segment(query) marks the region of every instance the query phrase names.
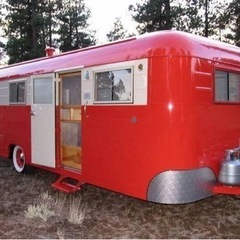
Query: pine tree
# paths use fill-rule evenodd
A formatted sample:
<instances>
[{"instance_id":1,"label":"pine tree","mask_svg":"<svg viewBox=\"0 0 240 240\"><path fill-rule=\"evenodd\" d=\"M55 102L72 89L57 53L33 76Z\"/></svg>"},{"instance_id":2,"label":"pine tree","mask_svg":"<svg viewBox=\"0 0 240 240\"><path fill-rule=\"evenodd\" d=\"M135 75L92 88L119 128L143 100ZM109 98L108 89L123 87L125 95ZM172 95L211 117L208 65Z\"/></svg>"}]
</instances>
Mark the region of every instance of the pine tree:
<instances>
[{"instance_id":1,"label":"pine tree","mask_svg":"<svg viewBox=\"0 0 240 240\"><path fill-rule=\"evenodd\" d=\"M173 17L175 14L172 9L170 5L170 0L145 0L142 4L138 3L134 6L130 4L129 9L132 13L133 12L132 16L135 21L139 24L137 28L138 32L141 34L147 32L151 32L155 31L160 30L172 29L173 25Z\"/></svg>"},{"instance_id":2,"label":"pine tree","mask_svg":"<svg viewBox=\"0 0 240 240\"><path fill-rule=\"evenodd\" d=\"M87 20L89 19L90 15L90 9L86 8L83 0L62 0L62 8L61 12L58 16L59 26L59 30L56 32L60 35L58 42L60 45L60 50L63 52L75 49L83 48L91 45L95 44L94 32L89 31L87 30L88 26Z\"/></svg>"},{"instance_id":3,"label":"pine tree","mask_svg":"<svg viewBox=\"0 0 240 240\"><path fill-rule=\"evenodd\" d=\"M61 10L60 8L59 10L58 0L48 0L47 3L43 9L42 15L43 23L43 27L41 33L42 39L46 46L55 47L56 47L57 43L55 38L52 36L56 35L56 30L58 26L57 20L56 17L59 13Z\"/></svg>"},{"instance_id":4,"label":"pine tree","mask_svg":"<svg viewBox=\"0 0 240 240\"><path fill-rule=\"evenodd\" d=\"M201 19L199 22L199 27L197 32L198 34L206 37L210 37L218 39L221 39L221 31L223 27L222 24L221 19L223 18L225 10L226 10L227 6L226 2L221 0L192 0L193 4L197 3L199 7L197 14L199 19Z\"/></svg>"},{"instance_id":5,"label":"pine tree","mask_svg":"<svg viewBox=\"0 0 240 240\"><path fill-rule=\"evenodd\" d=\"M8 39L6 46L6 51L10 58L9 63L14 63L35 58L40 57L45 55L44 48L45 50L45 39L42 38L42 31L44 31L44 19L42 15L43 9L45 9L46 3L44 0L34 0L30 1L26 0L7 0L8 15L7 16L8 25L6 30L6 34Z\"/></svg>"},{"instance_id":6,"label":"pine tree","mask_svg":"<svg viewBox=\"0 0 240 240\"><path fill-rule=\"evenodd\" d=\"M225 23L229 25L229 29L231 30L231 33L226 34L226 38L235 45L240 47L240 1L238 0L233 0L229 5L227 11L225 21Z\"/></svg>"},{"instance_id":7,"label":"pine tree","mask_svg":"<svg viewBox=\"0 0 240 240\"><path fill-rule=\"evenodd\" d=\"M9 64L44 56L45 56L45 50L46 46L59 47L61 51L65 51L85 47L95 43L94 34L95 33L87 31L88 26L87 21L90 15L90 11L85 8L84 0L7 0L7 11L8 9L7 20L8 24L5 30L8 41L5 49L10 59Z\"/></svg>"},{"instance_id":8,"label":"pine tree","mask_svg":"<svg viewBox=\"0 0 240 240\"><path fill-rule=\"evenodd\" d=\"M2 39L4 36L4 24L5 26L4 19L4 6L1 2L0 5L0 61L4 56L4 49L5 45L2 40Z\"/></svg>"},{"instance_id":9,"label":"pine tree","mask_svg":"<svg viewBox=\"0 0 240 240\"><path fill-rule=\"evenodd\" d=\"M125 38L127 37L127 32L124 28L120 18L116 18L115 20L113 29L107 34L106 35L109 42Z\"/></svg>"}]
</instances>

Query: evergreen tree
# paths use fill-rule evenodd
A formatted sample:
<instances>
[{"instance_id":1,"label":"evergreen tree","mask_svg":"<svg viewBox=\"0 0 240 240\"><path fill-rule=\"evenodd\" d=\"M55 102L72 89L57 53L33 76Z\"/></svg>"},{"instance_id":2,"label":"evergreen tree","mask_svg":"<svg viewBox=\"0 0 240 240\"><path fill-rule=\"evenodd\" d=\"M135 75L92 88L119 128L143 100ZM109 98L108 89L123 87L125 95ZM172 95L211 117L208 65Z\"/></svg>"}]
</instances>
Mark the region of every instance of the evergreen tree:
<instances>
[{"instance_id":1,"label":"evergreen tree","mask_svg":"<svg viewBox=\"0 0 240 240\"><path fill-rule=\"evenodd\" d=\"M107 34L106 35L109 42L117 40L126 38L127 36L127 32L124 28L120 18L116 18L115 20L113 29Z\"/></svg>"},{"instance_id":2,"label":"evergreen tree","mask_svg":"<svg viewBox=\"0 0 240 240\"><path fill-rule=\"evenodd\" d=\"M5 30L8 41L5 48L10 59L9 64L44 56L45 56L45 50L46 46L60 47L60 50L65 51L85 47L95 43L94 35L95 34L86 30L88 26L87 21L90 15L90 11L86 9L83 0L7 0L7 7L8 13L6 17L8 24Z\"/></svg>"},{"instance_id":3,"label":"evergreen tree","mask_svg":"<svg viewBox=\"0 0 240 240\"><path fill-rule=\"evenodd\" d=\"M219 39L221 38L221 31L224 27L222 23L222 19L226 10L227 4L221 0L182 0L181 3L177 0L144 0L141 4L137 3L136 6L130 5L129 10L133 12L132 16L135 21L139 23L137 30L140 34L142 33L168 29L174 29L189 32L208 37L209 36Z\"/></svg>"},{"instance_id":4,"label":"evergreen tree","mask_svg":"<svg viewBox=\"0 0 240 240\"><path fill-rule=\"evenodd\" d=\"M44 30L44 19L42 13L46 5L46 1L42 0L31 0L33 1L25 0L7 0L8 15L7 16L8 25L6 30L6 34L8 39L6 46L6 51L9 57L9 63L14 63L35 58L40 57L45 55L44 48L45 50L45 40L43 37L42 33Z\"/></svg>"},{"instance_id":5,"label":"evergreen tree","mask_svg":"<svg viewBox=\"0 0 240 240\"><path fill-rule=\"evenodd\" d=\"M60 50L63 52L67 51L86 47L95 44L94 32L88 31L87 29L89 25L88 25L87 21L90 16L90 9L86 8L83 0L62 0L62 8L61 12L58 16L59 24L59 30L56 32L59 34L59 38L58 42L60 45Z\"/></svg>"},{"instance_id":6,"label":"evergreen tree","mask_svg":"<svg viewBox=\"0 0 240 240\"><path fill-rule=\"evenodd\" d=\"M151 32L155 31L160 30L172 29L173 25L173 19L174 13L171 11L173 10L170 5L170 0L145 0L142 4L138 3L135 6L131 5L129 6L129 10L133 12L132 16L135 21L139 24L137 28L138 32L141 34L147 32Z\"/></svg>"},{"instance_id":7,"label":"evergreen tree","mask_svg":"<svg viewBox=\"0 0 240 240\"><path fill-rule=\"evenodd\" d=\"M4 31L4 14L5 16L4 11L4 6L1 2L0 5L0 61L3 58L4 54L4 50L5 44L3 43Z\"/></svg>"},{"instance_id":8,"label":"evergreen tree","mask_svg":"<svg viewBox=\"0 0 240 240\"><path fill-rule=\"evenodd\" d=\"M47 3L43 9L42 15L43 23L43 27L41 33L42 39L46 46L55 47L56 47L57 43L56 38L52 37L55 35L55 37L57 32L56 30L58 26L57 19L57 15L60 13L61 9L59 9L58 0L47 0Z\"/></svg>"},{"instance_id":9,"label":"evergreen tree","mask_svg":"<svg viewBox=\"0 0 240 240\"><path fill-rule=\"evenodd\" d=\"M198 7L198 11L196 12L198 21L196 21L194 26L193 31L200 35L207 37L213 37L211 38L221 39L221 31L223 27L222 23L222 19L224 15L224 13L227 7L227 3L225 1L219 0L189 0L193 7L199 6ZM193 16L193 18L189 15L190 19L190 22L197 17Z\"/></svg>"},{"instance_id":10,"label":"evergreen tree","mask_svg":"<svg viewBox=\"0 0 240 240\"><path fill-rule=\"evenodd\" d=\"M231 30L231 33L226 34L226 36L225 37L231 42L236 45L240 47L240 1L238 0L233 0L229 5L227 11L225 15L226 16L224 20L225 20L225 23L229 25L229 29Z\"/></svg>"}]
</instances>

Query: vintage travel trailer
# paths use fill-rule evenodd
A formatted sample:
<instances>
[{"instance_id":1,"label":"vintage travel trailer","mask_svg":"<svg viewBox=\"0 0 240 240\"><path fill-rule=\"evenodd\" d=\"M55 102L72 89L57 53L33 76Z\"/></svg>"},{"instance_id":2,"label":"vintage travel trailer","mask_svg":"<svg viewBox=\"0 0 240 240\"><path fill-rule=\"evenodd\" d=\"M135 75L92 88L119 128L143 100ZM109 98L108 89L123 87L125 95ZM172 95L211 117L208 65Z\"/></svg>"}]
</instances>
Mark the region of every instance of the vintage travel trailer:
<instances>
[{"instance_id":1,"label":"vintage travel trailer","mask_svg":"<svg viewBox=\"0 0 240 240\"><path fill-rule=\"evenodd\" d=\"M240 193L239 149L240 143L240 49L227 44L177 31L161 31L107 44L50 56L0 68L0 156L12 159L14 167L21 174L28 165L44 169L59 174L59 179L52 185L56 188L68 192L75 191L81 188L81 184L86 183L152 202L173 204L193 202L220 193L235 194Z\"/></svg>"}]
</instances>

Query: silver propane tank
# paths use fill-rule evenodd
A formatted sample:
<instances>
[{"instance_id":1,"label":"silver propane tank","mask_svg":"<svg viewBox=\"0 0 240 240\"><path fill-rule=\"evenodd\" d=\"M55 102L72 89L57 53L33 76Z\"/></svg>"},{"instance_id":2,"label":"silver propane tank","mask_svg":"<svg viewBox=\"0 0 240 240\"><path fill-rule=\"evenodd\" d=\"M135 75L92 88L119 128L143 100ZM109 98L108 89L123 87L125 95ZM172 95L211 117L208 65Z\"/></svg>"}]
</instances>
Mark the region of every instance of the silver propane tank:
<instances>
[{"instance_id":1,"label":"silver propane tank","mask_svg":"<svg viewBox=\"0 0 240 240\"><path fill-rule=\"evenodd\" d=\"M237 148L228 150L226 150L226 157L224 161L221 164L219 175L219 182L225 185L231 185L233 186L240 185L240 147Z\"/></svg>"}]
</instances>

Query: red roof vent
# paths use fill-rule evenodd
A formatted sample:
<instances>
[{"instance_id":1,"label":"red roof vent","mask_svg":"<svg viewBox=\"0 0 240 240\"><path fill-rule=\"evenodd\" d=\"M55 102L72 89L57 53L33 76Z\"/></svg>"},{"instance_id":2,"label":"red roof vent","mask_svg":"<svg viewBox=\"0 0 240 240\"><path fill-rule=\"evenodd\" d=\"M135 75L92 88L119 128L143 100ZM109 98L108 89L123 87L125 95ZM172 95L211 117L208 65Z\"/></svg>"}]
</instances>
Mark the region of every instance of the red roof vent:
<instances>
[{"instance_id":1,"label":"red roof vent","mask_svg":"<svg viewBox=\"0 0 240 240\"><path fill-rule=\"evenodd\" d=\"M45 52L46 52L46 56L50 57L54 55L55 49L56 48L50 47L46 47Z\"/></svg>"}]
</instances>

